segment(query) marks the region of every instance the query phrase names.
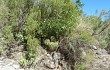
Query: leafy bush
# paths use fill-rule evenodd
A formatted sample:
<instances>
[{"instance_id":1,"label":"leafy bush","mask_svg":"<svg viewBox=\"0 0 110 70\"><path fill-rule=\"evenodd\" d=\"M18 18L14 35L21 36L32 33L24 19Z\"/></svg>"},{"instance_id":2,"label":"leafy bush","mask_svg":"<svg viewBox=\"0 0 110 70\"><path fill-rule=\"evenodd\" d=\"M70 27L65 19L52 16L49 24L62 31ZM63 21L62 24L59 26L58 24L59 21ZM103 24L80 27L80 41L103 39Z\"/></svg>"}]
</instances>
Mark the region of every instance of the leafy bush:
<instances>
[{"instance_id":1,"label":"leafy bush","mask_svg":"<svg viewBox=\"0 0 110 70\"><path fill-rule=\"evenodd\" d=\"M79 16L80 12L76 7L75 3L74 3L70 0L66 1L64 0L58 1L60 0L43 0L41 1L35 1L38 3L34 3L36 4L31 8L30 14L31 15L27 16L27 24L26 22L25 27L27 34L29 33L33 34L37 37L39 38L40 37L47 39L50 39L52 35L53 36L54 36L57 41L61 36L66 36L73 30L77 23L76 21L78 16Z\"/></svg>"},{"instance_id":2,"label":"leafy bush","mask_svg":"<svg viewBox=\"0 0 110 70\"><path fill-rule=\"evenodd\" d=\"M24 38L25 36L26 38L29 33L32 37L36 38L37 36L37 38L50 39L52 36L55 37L55 40L58 41L60 37L65 36L66 36L71 33L76 26L77 24L77 19L80 14L81 14L80 10L76 7L77 5L71 0L60 0L62 1L56 0L40 0L42 1L36 0L29 0L31 1L26 0L22 1L23 0L8 0L7 2L6 0L6 5L8 9L8 15L9 15L8 19L9 25L10 25L12 30L10 31L12 32L14 37L15 37L14 39L18 38L22 39ZM23 36L24 37L21 38L19 36L23 35ZM21 33L21 35L18 34Z\"/></svg>"},{"instance_id":3,"label":"leafy bush","mask_svg":"<svg viewBox=\"0 0 110 70\"><path fill-rule=\"evenodd\" d=\"M89 42L90 40L90 35L86 32L81 32L80 38L86 42Z\"/></svg>"},{"instance_id":4,"label":"leafy bush","mask_svg":"<svg viewBox=\"0 0 110 70\"><path fill-rule=\"evenodd\" d=\"M91 15L92 16L83 16L83 19L85 23L90 25L91 26L93 31L94 31L94 34L96 34L98 29L102 26L103 22L101 18L100 17Z\"/></svg>"},{"instance_id":5,"label":"leafy bush","mask_svg":"<svg viewBox=\"0 0 110 70\"><path fill-rule=\"evenodd\" d=\"M24 38L22 34L20 33L16 34L15 35L16 40L22 41L23 43L24 39Z\"/></svg>"},{"instance_id":6,"label":"leafy bush","mask_svg":"<svg viewBox=\"0 0 110 70\"><path fill-rule=\"evenodd\" d=\"M75 70L85 70L86 66L85 67L85 63L81 62L80 63L76 65Z\"/></svg>"},{"instance_id":7,"label":"leafy bush","mask_svg":"<svg viewBox=\"0 0 110 70\"><path fill-rule=\"evenodd\" d=\"M37 51L39 46L39 41L37 39L33 38L29 35L27 37L27 51L28 51L27 55L27 59L30 60L35 57L38 53Z\"/></svg>"},{"instance_id":8,"label":"leafy bush","mask_svg":"<svg viewBox=\"0 0 110 70\"><path fill-rule=\"evenodd\" d=\"M77 33L78 32L74 33L73 32L72 38L75 40L80 40L86 43L86 44L90 44L96 42L95 41L94 37L93 37L86 31L80 31ZM95 42L93 42L93 41L94 41Z\"/></svg>"},{"instance_id":9,"label":"leafy bush","mask_svg":"<svg viewBox=\"0 0 110 70\"><path fill-rule=\"evenodd\" d=\"M0 29L4 28L2 27L5 26L7 22L8 12L9 10L5 1L6 0L0 0Z\"/></svg>"},{"instance_id":10,"label":"leafy bush","mask_svg":"<svg viewBox=\"0 0 110 70\"><path fill-rule=\"evenodd\" d=\"M49 41L51 40L47 39L46 38L45 43L47 46L47 50L50 51L55 51L58 46L58 42L51 42Z\"/></svg>"},{"instance_id":11,"label":"leafy bush","mask_svg":"<svg viewBox=\"0 0 110 70\"><path fill-rule=\"evenodd\" d=\"M12 31L12 27L10 26L5 26L2 31L3 35L3 36L7 42L8 43L10 43L14 41L14 37Z\"/></svg>"},{"instance_id":12,"label":"leafy bush","mask_svg":"<svg viewBox=\"0 0 110 70\"><path fill-rule=\"evenodd\" d=\"M25 67L27 64L27 60L24 58L22 58L20 62L20 66L23 67Z\"/></svg>"}]
</instances>

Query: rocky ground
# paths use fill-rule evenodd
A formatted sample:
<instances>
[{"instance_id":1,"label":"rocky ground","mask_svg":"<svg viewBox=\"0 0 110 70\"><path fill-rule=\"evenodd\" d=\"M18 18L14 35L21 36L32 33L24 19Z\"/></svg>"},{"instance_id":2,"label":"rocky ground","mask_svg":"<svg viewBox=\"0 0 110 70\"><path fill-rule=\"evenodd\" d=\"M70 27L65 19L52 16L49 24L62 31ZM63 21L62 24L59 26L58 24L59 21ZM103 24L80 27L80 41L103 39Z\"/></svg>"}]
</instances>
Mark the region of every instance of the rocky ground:
<instances>
[{"instance_id":1,"label":"rocky ground","mask_svg":"<svg viewBox=\"0 0 110 70\"><path fill-rule=\"evenodd\" d=\"M9 70L7 69L12 70L67 70L69 67L68 63L62 58L61 57L60 53L56 52L52 52L51 54L49 53L45 50L41 48L40 47L39 54L36 58L32 65L30 66L32 67L28 66L30 67L27 66L23 68L20 67L20 60L23 60L20 58L22 55L22 53L20 52L14 52L12 53L11 58L4 57L0 57L0 70ZM12 56L13 54L14 56L13 58Z\"/></svg>"},{"instance_id":2,"label":"rocky ground","mask_svg":"<svg viewBox=\"0 0 110 70\"><path fill-rule=\"evenodd\" d=\"M19 64L16 60L3 57L0 57L0 70L69 70L67 69L66 69L68 65L65 61L61 60L60 59L60 54L58 53L53 52L52 54L49 54L45 51L41 52L43 54L41 57L40 55L38 59L37 57L35 62L34 62L32 67L23 69L24 68L21 68ZM90 65L92 66L88 69L93 70L110 70L110 56L105 49L104 49L98 48L100 49L94 50L93 49L94 53L93 57L95 58L93 62L92 61ZM61 64L59 64L60 61Z\"/></svg>"},{"instance_id":3,"label":"rocky ground","mask_svg":"<svg viewBox=\"0 0 110 70\"><path fill-rule=\"evenodd\" d=\"M6 58L4 57L0 57L0 70L25 70L19 67L21 66L15 61L16 60Z\"/></svg>"},{"instance_id":4,"label":"rocky ground","mask_svg":"<svg viewBox=\"0 0 110 70\"><path fill-rule=\"evenodd\" d=\"M100 49L94 50L94 56L93 57L95 58L93 62L91 64L91 70L110 70L110 53L109 55L105 49L98 48Z\"/></svg>"}]
</instances>

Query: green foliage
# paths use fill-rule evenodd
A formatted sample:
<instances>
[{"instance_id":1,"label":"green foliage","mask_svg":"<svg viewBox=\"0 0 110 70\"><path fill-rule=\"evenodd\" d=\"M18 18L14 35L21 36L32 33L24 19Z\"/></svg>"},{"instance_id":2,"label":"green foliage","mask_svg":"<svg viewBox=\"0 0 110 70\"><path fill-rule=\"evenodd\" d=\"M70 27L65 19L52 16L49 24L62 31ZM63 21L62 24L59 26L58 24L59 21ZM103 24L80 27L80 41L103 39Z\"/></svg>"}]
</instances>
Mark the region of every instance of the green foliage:
<instances>
[{"instance_id":1,"label":"green foliage","mask_svg":"<svg viewBox=\"0 0 110 70\"><path fill-rule=\"evenodd\" d=\"M35 1L29 0L31 1L25 0L7 0L6 3L6 4L8 11L7 11L9 16L7 16L9 25L11 30L10 30L13 35L14 39L20 40L22 41L24 40L23 37L27 37L28 33L29 34L33 37L41 38L42 37L48 39L49 39L53 36L54 37L56 41L58 41L60 37L65 36L66 36L71 33L76 26L77 24L77 19L80 14L81 14L79 9L77 8L75 3L70 0L40 0L42 1L36 0Z\"/></svg>"},{"instance_id":2,"label":"green foliage","mask_svg":"<svg viewBox=\"0 0 110 70\"><path fill-rule=\"evenodd\" d=\"M12 27L10 26L4 26L6 27L2 30L3 36L6 40L8 44L9 43L10 43L14 41L14 37L12 31Z\"/></svg>"},{"instance_id":3,"label":"green foliage","mask_svg":"<svg viewBox=\"0 0 110 70\"><path fill-rule=\"evenodd\" d=\"M75 70L85 70L86 66L85 67L85 63L81 62L80 63L76 65Z\"/></svg>"},{"instance_id":4,"label":"green foliage","mask_svg":"<svg viewBox=\"0 0 110 70\"><path fill-rule=\"evenodd\" d=\"M94 32L96 31L102 26L103 22L101 18L96 16L90 15L92 16L83 16L84 18L82 19L86 22L84 23L91 24L92 28Z\"/></svg>"},{"instance_id":5,"label":"green foliage","mask_svg":"<svg viewBox=\"0 0 110 70\"><path fill-rule=\"evenodd\" d=\"M43 42L47 39L50 39L51 42L53 40L54 42L58 41L60 37L67 36L74 30L77 25L77 19L79 16L81 14L79 9L77 7L76 9L76 4L70 0L60 0L62 1L58 0L40 0L42 1L36 0L33 5L30 9L29 13L26 16L26 22L23 26L23 30L24 34L23 35L28 38L28 34L29 35L33 38L32 39L37 38L38 38L41 43ZM52 49L53 49L55 44L51 44L53 43L50 44L52 45L48 44L51 50ZM25 39L28 41L29 41L29 40L30 39ZM29 42L28 43L27 41L27 45L29 45ZM42 37L43 39L43 41L42 41L41 40ZM34 47L29 46L32 48ZM28 54L31 55L31 54L32 53ZM33 40L30 40L31 41Z\"/></svg>"},{"instance_id":6,"label":"green foliage","mask_svg":"<svg viewBox=\"0 0 110 70\"><path fill-rule=\"evenodd\" d=\"M39 46L39 41L38 40L34 38L29 35L27 37L27 51L28 51L27 55L27 59L30 60L35 57L38 53L37 51Z\"/></svg>"},{"instance_id":7,"label":"green foliage","mask_svg":"<svg viewBox=\"0 0 110 70\"><path fill-rule=\"evenodd\" d=\"M86 44L88 41L90 44L99 45L101 45L99 46L104 48L107 47L107 43L108 35L107 36L109 27L108 25L109 21L105 20L107 21L101 21L103 20L99 17L95 16L90 15L92 16L83 16L82 19L81 23L84 23L82 24L81 24L79 28L80 34L83 38L84 36L83 40L86 40ZM84 31L85 31L85 32L83 33L80 32ZM85 34L85 33L86 32L87 33L89 34ZM82 29L81 27L82 25Z\"/></svg>"},{"instance_id":8,"label":"green foliage","mask_svg":"<svg viewBox=\"0 0 110 70\"><path fill-rule=\"evenodd\" d=\"M21 41L23 42L24 40L24 38L22 34L20 33L16 34L15 35L16 40Z\"/></svg>"},{"instance_id":9,"label":"green foliage","mask_svg":"<svg viewBox=\"0 0 110 70\"><path fill-rule=\"evenodd\" d=\"M81 32L80 38L86 42L89 42L90 40L90 35L86 32Z\"/></svg>"},{"instance_id":10,"label":"green foliage","mask_svg":"<svg viewBox=\"0 0 110 70\"><path fill-rule=\"evenodd\" d=\"M80 40L83 41L88 44L92 44L90 43L93 42L93 37L86 31L80 31L79 34L75 33L73 33L72 38L76 40Z\"/></svg>"},{"instance_id":11,"label":"green foliage","mask_svg":"<svg viewBox=\"0 0 110 70\"><path fill-rule=\"evenodd\" d=\"M0 57L2 55L3 49L4 48L0 47Z\"/></svg>"},{"instance_id":12,"label":"green foliage","mask_svg":"<svg viewBox=\"0 0 110 70\"><path fill-rule=\"evenodd\" d=\"M82 8L84 5L80 0L76 0L77 7L78 7Z\"/></svg>"},{"instance_id":13,"label":"green foliage","mask_svg":"<svg viewBox=\"0 0 110 70\"><path fill-rule=\"evenodd\" d=\"M30 10L30 14L26 17L27 19L26 20L27 24L26 22L24 26L24 31L26 35L30 34L31 36L35 36L36 35L36 31L38 31L39 23L38 25L37 15L38 17L38 12L35 10L38 9L34 7Z\"/></svg>"},{"instance_id":14,"label":"green foliage","mask_svg":"<svg viewBox=\"0 0 110 70\"><path fill-rule=\"evenodd\" d=\"M56 39L57 41L61 36L65 36L69 34L73 30L76 25L76 22L77 18L79 15L80 14L78 8L75 7L75 3L74 3L71 1L70 0L66 2L65 0L60 1L58 0L41 0L43 1L39 1L40 5L35 4L31 9L30 14L31 15L27 16L27 23L25 24L26 26L26 30L27 28L26 32L29 31L31 31L27 33L34 32L31 34L34 34L38 37L43 37L49 39L50 39L51 36L54 36ZM29 28L27 27L30 26ZM32 24L32 28L31 26ZM36 34L35 33L36 31Z\"/></svg>"},{"instance_id":15,"label":"green foliage","mask_svg":"<svg viewBox=\"0 0 110 70\"><path fill-rule=\"evenodd\" d=\"M5 0L0 0L0 29L5 25L3 24L7 23L8 12L9 10L7 6L6 7L6 3Z\"/></svg>"},{"instance_id":16,"label":"green foliage","mask_svg":"<svg viewBox=\"0 0 110 70\"><path fill-rule=\"evenodd\" d=\"M106 48L108 45L108 43L104 40L98 42L100 42L100 47L102 48Z\"/></svg>"},{"instance_id":17,"label":"green foliage","mask_svg":"<svg viewBox=\"0 0 110 70\"><path fill-rule=\"evenodd\" d=\"M108 32L106 39L105 39L109 44L110 42L110 29L109 27L107 34Z\"/></svg>"},{"instance_id":18,"label":"green foliage","mask_svg":"<svg viewBox=\"0 0 110 70\"><path fill-rule=\"evenodd\" d=\"M47 39L46 38L45 43L47 45L47 49L48 47L50 51L54 51L58 46L58 42L51 42L49 41L51 40Z\"/></svg>"},{"instance_id":19,"label":"green foliage","mask_svg":"<svg viewBox=\"0 0 110 70\"><path fill-rule=\"evenodd\" d=\"M83 59L89 62L91 62L96 58L93 57L93 53L94 54L92 50L89 49L87 54L82 57Z\"/></svg>"},{"instance_id":20,"label":"green foliage","mask_svg":"<svg viewBox=\"0 0 110 70\"><path fill-rule=\"evenodd\" d=\"M20 66L23 67L25 67L27 64L27 60L24 58L22 58L20 62Z\"/></svg>"}]
</instances>

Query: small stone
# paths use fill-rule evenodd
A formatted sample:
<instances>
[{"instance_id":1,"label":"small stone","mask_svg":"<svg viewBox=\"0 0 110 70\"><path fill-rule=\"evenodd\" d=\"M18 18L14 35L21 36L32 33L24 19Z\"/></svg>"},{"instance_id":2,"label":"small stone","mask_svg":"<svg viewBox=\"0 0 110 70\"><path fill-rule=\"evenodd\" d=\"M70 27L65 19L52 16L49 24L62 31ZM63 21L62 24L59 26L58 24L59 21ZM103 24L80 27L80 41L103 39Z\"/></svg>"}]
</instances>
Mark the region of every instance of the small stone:
<instances>
[{"instance_id":1,"label":"small stone","mask_svg":"<svg viewBox=\"0 0 110 70\"><path fill-rule=\"evenodd\" d=\"M54 69L56 66L53 61L47 60L46 60L44 64L45 66L51 69Z\"/></svg>"},{"instance_id":2,"label":"small stone","mask_svg":"<svg viewBox=\"0 0 110 70\"><path fill-rule=\"evenodd\" d=\"M95 50L97 50L97 47L94 45L91 47Z\"/></svg>"},{"instance_id":3,"label":"small stone","mask_svg":"<svg viewBox=\"0 0 110 70\"><path fill-rule=\"evenodd\" d=\"M20 70L25 70L23 69L17 69Z\"/></svg>"},{"instance_id":4,"label":"small stone","mask_svg":"<svg viewBox=\"0 0 110 70\"><path fill-rule=\"evenodd\" d=\"M53 59L51 55L49 54L47 54L47 56L51 61Z\"/></svg>"},{"instance_id":5,"label":"small stone","mask_svg":"<svg viewBox=\"0 0 110 70\"><path fill-rule=\"evenodd\" d=\"M21 67L18 65L12 65L13 67L17 69Z\"/></svg>"},{"instance_id":6,"label":"small stone","mask_svg":"<svg viewBox=\"0 0 110 70\"><path fill-rule=\"evenodd\" d=\"M85 57L86 53L83 49L82 51L82 55L84 55Z\"/></svg>"},{"instance_id":7,"label":"small stone","mask_svg":"<svg viewBox=\"0 0 110 70\"><path fill-rule=\"evenodd\" d=\"M3 63L3 61L0 61L0 63Z\"/></svg>"},{"instance_id":8,"label":"small stone","mask_svg":"<svg viewBox=\"0 0 110 70\"><path fill-rule=\"evenodd\" d=\"M51 63L46 64L47 67L53 69L55 68L55 66L54 62L49 62Z\"/></svg>"},{"instance_id":9,"label":"small stone","mask_svg":"<svg viewBox=\"0 0 110 70\"><path fill-rule=\"evenodd\" d=\"M106 60L106 58L103 58L103 62L107 61Z\"/></svg>"},{"instance_id":10,"label":"small stone","mask_svg":"<svg viewBox=\"0 0 110 70\"><path fill-rule=\"evenodd\" d=\"M53 60L57 60L60 59L60 55L61 57L60 53L56 53L56 52L52 54L52 57L55 59Z\"/></svg>"}]
</instances>

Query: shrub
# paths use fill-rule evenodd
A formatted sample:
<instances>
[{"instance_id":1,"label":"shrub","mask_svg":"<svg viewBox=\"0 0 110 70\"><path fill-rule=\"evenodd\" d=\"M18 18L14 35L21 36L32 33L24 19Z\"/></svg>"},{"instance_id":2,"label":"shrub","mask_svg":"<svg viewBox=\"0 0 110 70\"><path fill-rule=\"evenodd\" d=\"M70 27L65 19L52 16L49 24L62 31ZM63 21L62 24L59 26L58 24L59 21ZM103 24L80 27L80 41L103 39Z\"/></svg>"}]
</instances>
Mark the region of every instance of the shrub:
<instances>
[{"instance_id":1,"label":"shrub","mask_svg":"<svg viewBox=\"0 0 110 70\"><path fill-rule=\"evenodd\" d=\"M2 31L3 35L3 36L8 44L9 43L10 43L14 41L14 37L12 31L12 27L10 26L5 26Z\"/></svg>"},{"instance_id":2,"label":"shrub","mask_svg":"<svg viewBox=\"0 0 110 70\"><path fill-rule=\"evenodd\" d=\"M76 65L75 70L85 70L86 66L85 67L85 63L81 62L80 63Z\"/></svg>"},{"instance_id":3,"label":"shrub","mask_svg":"<svg viewBox=\"0 0 110 70\"><path fill-rule=\"evenodd\" d=\"M60 0L62 1L56 0L43 0L41 1L35 1L38 3L34 3L36 4L31 8L30 14L31 15L27 16L27 23L25 24L26 30L27 28L26 33L28 30L28 33L35 34L35 36L39 38L40 37L47 39L50 39L52 35L53 36L54 36L57 41L61 36L66 36L71 33L72 29L73 30L77 23L76 21L78 16L79 16L80 12L76 7L75 2L74 4L71 0L65 1L67 0Z\"/></svg>"},{"instance_id":4,"label":"shrub","mask_svg":"<svg viewBox=\"0 0 110 70\"><path fill-rule=\"evenodd\" d=\"M22 58L20 62L20 66L23 67L25 67L27 64L27 60L24 58Z\"/></svg>"},{"instance_id":5,"label":"shrub","mask_svg":"<svg viewBox=\"0 0 110 70\"><path fill-rule=\"evenodd\" d=\"M15 37L15 39L18 41L22 41L23 42L24 41L24 37L23 37L22 33L18 33L18 35L16 32Z\"/></svg>"},{"instance_id":6,"label":"shrub","mask_svg":"<svg viewBox=\"0 0 110 70\"><path fill-rule=\"evenodd\" d=\"M92 43L94 39L93 38L87 31L78 31L78 33L73 33L72 38L76 40L80 40L88 44L91 44L91 41Z\"/></svg>"},{"instance_id":7,"label":"shrub","mask_svg":"<svg viewBox=\"0 0 110 70\"><path fill-rule=\"evenodd\" d=\"M49 38L48 40L47 38L44 43L47 45L47 50L50 51L55 51L58 46L58 42L50 42Z\"/></svg>"},{"instance_id":8,"label":"shrub","mask_svg":"<svg viewBox=\"0 0 110 70\"><path fill-rule=\"evenodd\" d=\"M42 39L43 37L43 41L45 39L51 39L52 36L55 37L55 40L58 41L60 37L66 36L70 34L73 31L77 24L77 19L78 17L81 13L76 4L71 0L41 0L42 1L36 0L23 0L25 1L19 0L8 0L7 2L6 0L6 5L8 9L8 11L7 11L9 16L7 17L9 24L10 25L12 30L10 31L12 32L14 37L16 38L14 39L18 38L20 32L22 34L19 36L23 35L23 37L27 36L29 34L33 37L41 38Z\"/></svg>"},{"instance_id":9,"label":"shrub","mask_svg":"<svg viewBox=\"0 0 110 70\"><path fill-rule=\"evenodd\" d=\"M37 51L39 46L39 41L31 36L32 35L28 35L27 38L27 49L28 53L27 51L27 56L26 56L28 60L30 60L34 58L38 53Z\"/></svg>"}]
</instances>

